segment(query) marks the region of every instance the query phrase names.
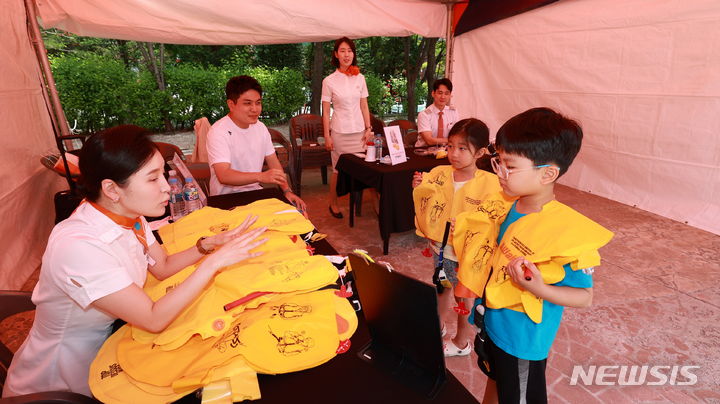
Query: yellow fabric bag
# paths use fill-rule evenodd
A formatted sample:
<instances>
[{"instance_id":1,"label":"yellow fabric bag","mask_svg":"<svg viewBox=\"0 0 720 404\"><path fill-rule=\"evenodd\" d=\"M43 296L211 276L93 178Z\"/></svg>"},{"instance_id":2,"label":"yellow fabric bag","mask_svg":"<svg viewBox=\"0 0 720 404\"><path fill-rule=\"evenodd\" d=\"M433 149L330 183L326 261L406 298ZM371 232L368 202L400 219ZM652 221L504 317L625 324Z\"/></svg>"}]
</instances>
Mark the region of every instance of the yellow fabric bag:
<instances>
[{"instance_id":1,"label":"yellow fabric bag","mask_svg":"<svg viewBox=\"0 0 720 404\"><path fill-rule=\"evenodd\" d=\"M117 348L118 363L134 379L158 386L169 386L176 382L179 388L195 386L197 380L203 380L202 371L207 372L241 355L253 369L267 373L282 373L310 368L333 358L340 340L337 316L343 317L343 337L349 337L356 330L357 320L349 302L334 295L333 289L300 294L277 296L257 309L247 310L239 314L230 328L224 335L203 340L197 335L193 336L180 348L170 351L164 351L151 344L142 344L127 336L120 341Z\"/></svg>"},{"instance_id":2,"label":"yellow fabric bag","mask_svg":"<svg viewBox=\"0 0 720 404\"><path fill-rule=\"evenodd\" d=\"M467 182L455 193L453 182L453 166L438 166L423 176L423 181L413 192L415 211L416 233L421 236L440 243L444 233L446 222L455 217L461 212L477 210L485 199L501 190L497 176L482 170L477 170L473 178Z\"/></svg>"},{"instance_id":3,"label":"yellow fabric bag","mask_svg":"<svg viewBox=\"0 0 720 404\"><path fill-rule=\"evenodd\" d=\"M226 331L236 315L247 308L253 308L269 300L271 295L261 296L225 312L224 306L254 292L286 293L291 292L307 292L334 283L338 276L337 269L323 256L306 256L302 258L264 264L259 263L249 266L224 271L216 276L211 287L205 291L190 305L161 333L155 334L133 327L133 338L142 342L152 342L164 350L176 349L186 342L193 334L199 334L203 339L222 334Z\"/></svg>"},{"instance_id":4,"label":"yellow fabric bag","mask_svg":"<svg viewBox=\"0 0 720 404\"><path fill-rule=\"evenodd\" d=\"M206 207L194 212L175 223L162 227L158 232L163 241L163 246L170 255L194 246L200 236L211 236L234 228L241 224L249 215L255 215L259 218L250 228L266 227L270 230L281 234L290 235L304 234L313 230L314 226L309 220L305 218L292 206L275 199L265 199L229 211L210 207Z\"/></svg>"},{"instance_id":5,"label":"yellow fabric bag","mask_svg":"<svg viewBox=\"0 0 720 404\"><path fill-rule=\"evenodd\" d=\"M259 373L272 374L293 372L317 366L333 358L336 354L340 341L348 338L355 332L357 325L357 318L351 305L346 299L336 296L333 289L288 296L267 303L257 309L248 312L244 324L248 326L240 330L240 339L247 344L248 349L243 350L243 355L250 366ZM343 318L342 326L347 328L341 336L338 330L339 322L337 317Z\"/></svg>"},{"instance_id":6,"label":"yellow fabric bag","mask_svg":"<svg viewBox=\"0 0 720 404\"><path fill-rule=\"evenodd\" d=\"M514 200L499 192L488 197L473 211L463 212L457 215L453 235L453 247L458 260L458 279L461 285L468 289L476 296L482 296L490 271L488 263L497 246L497 238L500 226L512 206Z\"/></svg>"},{"instance_id":7,"label":"yellow fabric bag","mask_svg":"<svg viewBox=\"0 0 720 404\"><path fill-rule=\"evenodd\" d=\"M232 401L236 402L259 399L261 395L256 372L248 366L242 356L236 356L224 364L212 368L208 370L201 370L195 373L181 378L172 383L172 389L176 391L190 391L207 386L214 382L228 380L229 384Z\"/></svg>"},{"instance_id":8,"label":"yellow fabric bag","mask_svg":"<svg viewBox=\"0 0 720 404\"><path fill-rule=\"evenodd\" d=\"M125 325L107 339L90 366L89 385L93 395L103 403L112 404L130 403L161 404L169 403L179 399L195 389L179 390L175 391L169 386L162 387L151 385L132 379L119 364L117 356L119 341L129 335L129 327Z\"/></svg>"},{"instance_id":9,"label":"yellow fabric bag","mask_svg":"<svg viewBox=\"0 0 720 404\"><path fill-rule=\"evenodd\" d=\"M538 323L542 322L542 300L515 285L505 271L506 264L515 257L523 256L538 267L546 284L556 283L564 279L565 273L563 265L569 263L574 271L600 265L600 257L597 250L611 240L613 233L569 207L554 200L543 206L542 210L522 217L508 227L500 244L493 254L490 264L493 269L486 290L487 306L496 309L505 308L526 313L533 322Z\"/></svg>"}]
</instances>

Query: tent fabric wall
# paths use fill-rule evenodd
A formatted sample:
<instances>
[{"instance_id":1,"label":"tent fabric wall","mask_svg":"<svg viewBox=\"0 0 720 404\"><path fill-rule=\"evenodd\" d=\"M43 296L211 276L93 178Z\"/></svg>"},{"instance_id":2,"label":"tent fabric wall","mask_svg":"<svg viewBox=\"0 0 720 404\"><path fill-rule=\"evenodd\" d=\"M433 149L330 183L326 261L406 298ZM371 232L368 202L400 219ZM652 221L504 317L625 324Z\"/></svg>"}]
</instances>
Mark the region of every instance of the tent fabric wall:
<instances>
[{"instance_id":1,"label":"tent fabric wall","mask_svg":"<svg viewBox=\"0 0 720 404\"><path fill-rule=\"evenodd\" d=\"M531 107L549 106L577 120L583 125L585 136L582 150L561 183L668 217L720 235L720 3L716 0L672 0L657 2L638 0L564 0L455 37L454 102L463 114L485 120L493 134L506 119Z\"/></svg>"},{"instance_id":2,"label":"tent fabric wall","mask_svg":"<svg viewBox=\"0 0 720 404\"><path fill-rule=\"evenodd\" d=\"M54 219L53 196L55 191L62 189L63 180L40 165L40 158L43 152L57 150L48 111L44 100L40 69L27 31L25 6L23 0L4 0L0 17L0 61L0 115L0 138L2 142L2 157L0 161L0 241L2 248L0 255L0 289L19 289L39 264Z\"/></svg>"},{"instance_id":3,"label":"tent fabric wall","mask_svg":"<svg viewBox=\"0 0 720 404\"><path fill-rule=\"evenodd\" d=\"M142 41L184 44L221 44L230 45L253 44L270 44L325 41L347 36L354 38L374 36L405 36L415 33L430 37L444 37L446 24L446 6L438 2L423 0L374 0L352 1L322 0L283 0L239 1L209 0L200 2L193 0L127 0L118 2L86 0L36 0L44 27L55 27L80 35Z\"/></svg>"}]
</instances>

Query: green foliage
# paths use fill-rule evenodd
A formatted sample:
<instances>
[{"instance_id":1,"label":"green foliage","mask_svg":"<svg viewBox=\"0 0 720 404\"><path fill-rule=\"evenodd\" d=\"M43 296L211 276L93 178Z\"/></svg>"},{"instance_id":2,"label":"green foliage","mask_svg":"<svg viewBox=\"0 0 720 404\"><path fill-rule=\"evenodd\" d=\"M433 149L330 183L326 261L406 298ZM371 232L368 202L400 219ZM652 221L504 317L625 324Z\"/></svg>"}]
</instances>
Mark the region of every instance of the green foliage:
<instances>
[{"instance_id":1,"label":"green foliage","mask_svg":"<svg viewBox=\"0 0 720 404\"><path fill-rule=\"evenodd\" d=\"M287 68L276 70L263 67L253 67L245 70L243 73L251 76L258 80L263 88L263 116L269 124L274 124L287 121L306 103L308 95L306 93L307 83L300 72Z\"/></svg>"},{"instance_id":2,"label":"green foliage","mask_svg":"<svg viewBox=\"0 0 720 404\"><path fill-rule=\"evenodd\" d=\"M116 106L121 113L124 119L121 123L125 123L134 124L155 131L164 128L163 113L169 109L170 97L168 91L162 92L157 89L155 79L150 72L144 71L139 73L132 72L130 80L121 89L124 101L122 104Z\"/></svg>"},{"instance_id":3,"label":"green foliage","mask_svg":"<svg viewBox=\"0 0 720 404\"><path fill-rule=\"evenodd\" d=\"M224 72L212 67L204 68L186 63L166 68L165 75L168 91L171 96L170 118L176 126L185 127L192 126L195 119L205 116L212 122L218 119L224 115L225 96L224 91L226 80Z\"/></svg>"},{"instance_id":4,"label":"green foliage","mask_svg":"<svg viewBox=\"0 0 720 404\"><path fill-rule=\"evenodd\" d=\"M242 53L248 47L242 46L218 45L186 45L166 44L165 47L170 57L169 62L184 65L188 64L195 65L220 67L223 61L230 58L237 53Z\"/></svg>"},{"instance_id":5,"label":"green foliage","mask_svg":"<svg viewBox=\"0 0 720 404\"><path fill-rule=\"evenodd\" d=\"M95 131L124 122L123 106L128 100L126 92L127 83L131 82L131 75L121 62L92 54L86 54L82 57L70 56L55 58L51 60L53 72L66 116L70 122L77 120L79 128L85 131Z\"/></svg>"},{"instance_id":6,"label":"green foliage","mask_svg":"<svg viewBox=\"0 0 720 404\"><path fill-rule=\"evenodd\" d=\"M385 83L378 77L371 73L364 73L369 95L368 98L368 104L370 112L376 115L384 115L388 113L393 102L393 100Z\"/></svg>"},{"instance_id":7,"label":"green foliage","mask_svg":"<svg viewBox=\"0 0 720 404\"><path fill-rule=\"evenodd\" d=\"M302 47L301 43L295 43L291 44L263 45L254 45L255 55L255 66L263 66L274 69L282 69L286 67L295 70L301 70L304 63Z\"/></svg>"}]
</instances>

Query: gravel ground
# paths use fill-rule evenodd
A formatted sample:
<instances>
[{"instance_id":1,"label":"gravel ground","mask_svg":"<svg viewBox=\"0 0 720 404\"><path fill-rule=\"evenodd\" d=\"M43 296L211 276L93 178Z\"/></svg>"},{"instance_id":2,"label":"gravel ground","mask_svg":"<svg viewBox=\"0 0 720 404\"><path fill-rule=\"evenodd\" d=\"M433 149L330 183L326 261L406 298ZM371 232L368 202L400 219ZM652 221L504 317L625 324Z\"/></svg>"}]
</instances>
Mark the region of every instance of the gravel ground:
<instances>
[{"instance_id":1,"label":"gravel ground","mask_svg":"<svg viewBox=\"0 0 720 404\"><path fill-rule=\"evenodd\" d=\"M186 156L190 156L192 154L194 147L196 138L195 137L194 131L187 131L183 132L180 132L151 135L152 140L162 142L173 144L180 148ZM289 139L289 126L287 125L273 126L268 126L279 131Z\"/></svg>"}]
</instances>

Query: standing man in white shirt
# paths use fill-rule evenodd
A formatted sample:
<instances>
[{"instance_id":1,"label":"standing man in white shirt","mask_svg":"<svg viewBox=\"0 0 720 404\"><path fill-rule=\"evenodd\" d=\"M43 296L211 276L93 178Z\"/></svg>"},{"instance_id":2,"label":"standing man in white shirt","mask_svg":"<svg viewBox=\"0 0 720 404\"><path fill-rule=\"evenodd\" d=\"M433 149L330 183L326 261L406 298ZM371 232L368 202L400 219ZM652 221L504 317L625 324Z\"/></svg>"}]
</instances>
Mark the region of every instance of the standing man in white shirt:
<instances>
[{"instance_id":1,"label":"standing man in white shirt","mask_svg":"<svg viewBox=\"0 0 720 404\"><path fill-rule=\"evenodd\" d=\"M258 120L262 110L262 88L255 78L247 76L237 76L230 79L226 86L226 96L229 113L213 124L207 136L208 157L211 170L210 195L217 195L261 189L260 183L277 184L283 191L287 199L303 212L307 210L304 201L291 191L281 164L278 159L268 130L264 124ZM268 170L262 171L263 163L267 163Z\"/></svg>"},{"instance_id":2,"label":"standing man in white shirt","mask_svg":"<svg viewBox=\"0 0 720 404\"><path fill-rule=\"evenodd\" d=\"M449 132L452 127L459 119L458 111L453 107L449 107L453 87L451 81L445 77L441 79L435 80L431 94L433 98L433 104L428 107L419 113L417 121L419 135L414 147L419 147L441 145L447 144L447 137Z\"/></svg>"}]
</instances>

